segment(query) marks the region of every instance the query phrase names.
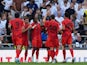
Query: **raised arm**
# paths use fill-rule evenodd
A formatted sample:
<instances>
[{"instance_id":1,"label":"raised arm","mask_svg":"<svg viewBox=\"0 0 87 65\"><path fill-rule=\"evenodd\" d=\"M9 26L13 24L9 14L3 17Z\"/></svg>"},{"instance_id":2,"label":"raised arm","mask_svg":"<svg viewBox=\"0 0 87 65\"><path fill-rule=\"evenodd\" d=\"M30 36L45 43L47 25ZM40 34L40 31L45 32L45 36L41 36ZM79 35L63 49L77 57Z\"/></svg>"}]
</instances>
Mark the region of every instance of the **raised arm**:
<instances>
[{"instance_id":1,"label":"raised arm","mask_svg":"<svg viewBox=\"0 0 87 65\"><path fill-rule=\"evenodd\" d=\"M46 16L44 16L43 21L44 24L46 21L47 16L49 15L50 11L47 11Z\"/></svg>"},{"instance_id":2,"label":"raised arm","mask_svg":"<svg viewBox=\"0 0 87 65\"><path fill-rule=\"evenodd\" d=\"M23 32L23 33L32 28L32 25L29 25L26 29L24 28L22 32Z\"/></svg>"}]
</instances>

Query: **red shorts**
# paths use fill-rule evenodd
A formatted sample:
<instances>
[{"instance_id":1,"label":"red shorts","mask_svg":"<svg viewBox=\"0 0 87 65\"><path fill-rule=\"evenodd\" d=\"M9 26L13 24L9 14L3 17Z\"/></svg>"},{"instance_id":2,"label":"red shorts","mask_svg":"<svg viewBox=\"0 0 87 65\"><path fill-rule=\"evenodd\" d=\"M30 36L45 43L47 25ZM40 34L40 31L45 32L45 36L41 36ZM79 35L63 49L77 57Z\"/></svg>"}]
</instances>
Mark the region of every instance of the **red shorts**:
<instances>
[{"instance_id":1,"label":"red shorts","mask_svg":"<svg viewBox=\"0 0 87 65\"><path fill-rule=\"evenodd\" d=\"M29 44L28 43L28 39L27 38L23 38L23 46L28 46Z\"/></svg>"},{"instance_id":2,"label":"red shorts","mask_svg":"<svg viewBox=\"0 0 87 65\"><path fill-rule=\"evenodd\" d=\"M14 44L14 45L18 46L16 45L22 45L23 44L23 40L22 36L18 37L20 36L12 36L12 40Z\"/></svg>"},{"instance_id":3,"label":"red shorts","mask_svg":"<svg viewBox=\"0 0 87 65\"><path fill-rule=\"evenodd\" d=\"M28 43L28 38L29 40L28 35L29 34L25 33L23 35L23 46L27 46L27 48L29 44Z\"/></svg>"},{"instance_id":4,"label":"red shorts","mask_svg":"<svg viewBox=\"0 0 87 65\"><path fill-rule=\"evenodd\" d=\"M39 48L43 47L42 46L42 42L41 38L39 39L35 38L37 39L32 39L32 47Z\"/></svg>"},{"instance_id":5,"label":"red shorts","mask_svg":"<svg viewBox=\"0 0 87 65\"><path fill-rule=\"evenodd\" d=\"M67 45L72 44L72 35L70 34L71 35L67 34L69 35L65 35L63 36L62 34L62 45L69 44Z\"/></svg>"},{"instance_id":6,"label":"red shorts","mask_svg":"<svg viewBox=\"0 0 87 65\"><path fill-rule=\"evenodd\" d=\"M48 38L46 42L45 46L49 48L52 47L57 48L55 47L59 47L59 43L58 38L55 39L51 38L53 39L49 38Z\"/></svg>"}]
</instances>

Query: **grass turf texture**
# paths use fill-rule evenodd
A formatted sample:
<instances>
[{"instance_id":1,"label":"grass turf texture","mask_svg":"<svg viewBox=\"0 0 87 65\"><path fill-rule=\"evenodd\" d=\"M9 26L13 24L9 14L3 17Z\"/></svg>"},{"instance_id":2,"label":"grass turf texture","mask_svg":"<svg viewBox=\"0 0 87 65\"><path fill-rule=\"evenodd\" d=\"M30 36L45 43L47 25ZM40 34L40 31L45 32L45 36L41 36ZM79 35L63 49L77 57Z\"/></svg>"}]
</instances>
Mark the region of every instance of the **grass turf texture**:
<instances>
[{"instance_id":1,"label":"grass turf texture","mask_svg":"<svg viewBox=\"0 0 87 65\"><path fill-rule=\"evenodd\" d=\"M18 64L14 63L0 63L0 65L87 65L87 62L82 62L84 63L22 63Z\"/></svg>"}]
</instances>

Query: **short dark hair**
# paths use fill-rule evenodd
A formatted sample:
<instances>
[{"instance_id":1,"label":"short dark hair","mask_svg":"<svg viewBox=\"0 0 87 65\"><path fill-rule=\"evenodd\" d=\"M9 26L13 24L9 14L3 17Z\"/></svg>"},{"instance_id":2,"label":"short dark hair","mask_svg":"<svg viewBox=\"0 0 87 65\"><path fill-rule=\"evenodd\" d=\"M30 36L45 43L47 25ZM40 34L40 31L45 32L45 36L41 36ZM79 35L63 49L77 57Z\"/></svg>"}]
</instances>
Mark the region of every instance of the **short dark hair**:
<instances>
[{"instance_id":1,"label":"short dark hair","mask_svg":"<svg viewBox=\"0 0 87 65\"><path fill-rule=\"evenodd\" d=\"M51 5L49 4L47 5L45 6L47 7L51 7Z\"/></svg>"},{"instance_id":2,"label":"short dark hair","mask_svg":"<svg viewBox=\"0 0 87 65\"><path fill-rule=\"evenodd\" d=\"M55 19L55 16L53 15L50 16L51 19Z\"/></svg>"},{"instance_id":3,"label":"short dark hair","mask_svg":"<svg viewBox=\"0 0 87 65\"><path fill-rule=\"evenodd\" d=\"M22 17L25 19L23 20L28 19L30 18L26 16Z\"/></svg>"},{"instance_id":4,"label":"short dark hair","mask_svg":"<svg viewBox=\"0 0 87 65\"><path fill-rule=\"evenodd\" d=\"M15 13L15 18L19 18L19 16L20 16L18 12Z\"/></svg>"},{"instance_id":5,"label":"short dark hair","mask_svg":"<svg viewBox=\"0 0 87 65\"><path fill-rule=\"evenodd\" d=\"M65 12L65 17L69 18L70 20L70 14L67 12Z\"/></svg>"}]
</instances>

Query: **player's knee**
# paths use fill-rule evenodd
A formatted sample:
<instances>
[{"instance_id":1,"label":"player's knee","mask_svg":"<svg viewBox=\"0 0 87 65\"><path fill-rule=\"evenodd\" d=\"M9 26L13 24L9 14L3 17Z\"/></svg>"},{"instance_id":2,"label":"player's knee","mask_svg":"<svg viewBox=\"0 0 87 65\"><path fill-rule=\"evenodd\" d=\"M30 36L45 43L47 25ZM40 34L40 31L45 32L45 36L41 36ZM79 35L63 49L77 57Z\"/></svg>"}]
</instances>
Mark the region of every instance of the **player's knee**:
<instances>
[{"instance_id":1,"label":"player's knee","mask_svg":"<svg viewBox=\"0 0 87 65\"><path fill-rule=\"evenodd\" d=\"M65 49L65 45L62 45L62 49L64 50Z\"/></svg>"},{"instance_id":2,"label":"player's knee","mask_svg":"<svg viewBox=\"0 0 87 65\"><path fill-rule=\"evenodd\" d=\"M22 47L21 45L17 45L16 49L17 48L19 51L20 49L21 51Z\"/></svg>"},{"instance_id":3,"label":"player's knee","mask_svg":"<svg viewBox=\"0 0 87 65\"><path fill-rule=\"evenodd\" d=\"M54 48L52 47L50 47L50 50L54 50Z\"/></svg>"},{"instance_id":4,"label":"player's knee","mask_svg":"<svg viewBox=\"0 0 87 65\"><path fill-rule=\"evenodd\" d=\"M72 49L72 45L70 43L69 48L70 49Z\"/></svg>"}]
</instances>

